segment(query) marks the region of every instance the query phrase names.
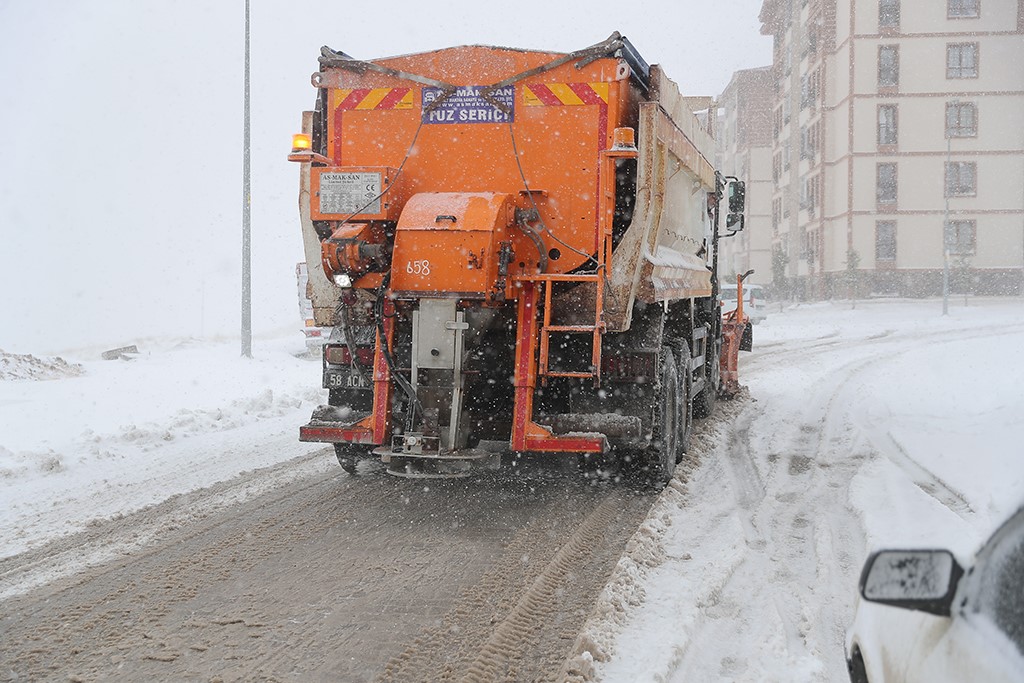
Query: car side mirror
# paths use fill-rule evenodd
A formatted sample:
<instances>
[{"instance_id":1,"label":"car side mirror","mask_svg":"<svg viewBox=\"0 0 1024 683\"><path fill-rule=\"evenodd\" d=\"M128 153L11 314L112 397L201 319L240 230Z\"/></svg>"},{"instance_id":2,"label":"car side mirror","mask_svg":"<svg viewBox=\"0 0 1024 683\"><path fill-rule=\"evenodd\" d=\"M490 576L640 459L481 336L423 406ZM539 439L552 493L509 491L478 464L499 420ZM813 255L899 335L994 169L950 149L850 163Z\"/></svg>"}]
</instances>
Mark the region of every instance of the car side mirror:
<instances>
[{"instance_id":1,"label":"car side mirror","mask_svg":"<svg viewBox=\"0 0 1024 683\"><path fill-rule=\"evenodd\" d=\"M929 549L925 550L884 550L873 553L866 561L860 580L860 595L867 601L943 616L949 616L958 584L964 572L950 551Z\"/></svg>"}]
</instances>

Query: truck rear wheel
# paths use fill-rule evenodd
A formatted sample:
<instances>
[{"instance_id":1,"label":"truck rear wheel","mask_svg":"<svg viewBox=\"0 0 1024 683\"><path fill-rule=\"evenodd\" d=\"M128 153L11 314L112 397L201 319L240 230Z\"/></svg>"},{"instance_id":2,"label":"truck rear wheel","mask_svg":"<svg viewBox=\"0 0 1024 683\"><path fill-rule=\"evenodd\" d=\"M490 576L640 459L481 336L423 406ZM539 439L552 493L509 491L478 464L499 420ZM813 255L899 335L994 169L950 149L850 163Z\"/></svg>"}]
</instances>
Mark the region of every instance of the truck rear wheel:
<instances>
[{"instance_id":1,"label":"truck rear wheel","mask_svg":"<svg viewBox=\"0 0 1024 683\"><path fill-rule=\"evenodd\" d=\"M704 389L694 398L693 407L693 413L696 417L703 418L712 414L718 392L720 371L719 364L719 348L712 340L705 352L705 362L702 370L704 379Z\"/></svg>"},{"instance_id":2,"label":"truck rear wheel","mask_svg":"<svg viewBox=\"0 0 1024 683\"><path fill-rule=\"evenodd\" d=\"M358 472L356 466L358 461L361 457L365 457L365 453L359 450L360 447L345 443L334 443L335 454L343 470L352 476Z\"/></svg>"},{"instance_id":3,"label":"truck rear wheel","mask_svg":"<svg viewBox=\"0 0 1024 683\"><path fill-rule=\"evenodd\" d=\"M681 462L684 456L688 451L693 429L693 406L694 402L692 372L690 368L691 358L689 347L686 343L679 344L677 369L680 398L678 408L678 439L676 449L676 463Z\"/></svg>"},{"instance_id":4,"label":"truck rear wheel","mask_svg":"<svg viewBox=\"0 0 1024 683\"><path fill-rule=\"evenodd\" d=\"M661 353L660 388L656 395L656 403L651 442L646 450L646 464L654 482L663 486L671 480L675 469L679 447L681 395L679 383L679 377L674 356L670 348L664 347Z\"/></svg>"}]
</instances>

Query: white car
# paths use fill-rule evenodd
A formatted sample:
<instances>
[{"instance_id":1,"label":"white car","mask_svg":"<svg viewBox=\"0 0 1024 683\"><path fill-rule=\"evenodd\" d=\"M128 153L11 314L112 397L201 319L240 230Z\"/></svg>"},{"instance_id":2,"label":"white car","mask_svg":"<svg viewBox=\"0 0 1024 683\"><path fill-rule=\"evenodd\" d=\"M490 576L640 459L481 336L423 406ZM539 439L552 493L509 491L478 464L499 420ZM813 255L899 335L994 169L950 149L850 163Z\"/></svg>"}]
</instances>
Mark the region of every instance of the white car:
<instances>
[{"instance_id":1,"label":"white car","mask_svg":"<svg viewBox=\"0 0 1024 683\"><path fill-rule=\"evenodd\" d=\"M763 289L760 285L752 284L744 284L743 288L744 294L744 312L749 318L751 323L757 323L763 321L767 316L767 307ZM722 310L723 314L731 312L737 308L737 284L727 283L720 286L720 295L722 302Z\"/></svg>"},{"instance_id":2,"label":"white car","mask_svg":"<svg viewBox=\"0 0 1024 683\"><path fill-rule=\"evenodd\" d=\"M947 550L884 550L872 554L866 562L860 581L860 597L854 624L848 636L846 653L850 677L854 683L972 681L991 683L1024 681L1024 506L994 533L965 567Z\"/></svg>"}]
</instances>

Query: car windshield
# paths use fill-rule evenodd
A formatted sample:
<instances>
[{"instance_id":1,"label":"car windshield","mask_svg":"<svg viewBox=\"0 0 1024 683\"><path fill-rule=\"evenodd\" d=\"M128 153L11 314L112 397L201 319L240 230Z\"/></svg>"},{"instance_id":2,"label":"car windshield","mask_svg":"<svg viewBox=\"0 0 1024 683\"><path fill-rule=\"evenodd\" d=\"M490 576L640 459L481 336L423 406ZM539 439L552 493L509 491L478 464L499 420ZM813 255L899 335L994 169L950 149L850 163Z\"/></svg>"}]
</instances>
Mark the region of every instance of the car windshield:
<instances>
[{"instance_id":1,"label":"car windshield","mask_svg":"<svg viewBox=\"0 0 1024 683\"><path fill-rule=\"evenodd\" d=\"M980 572L977 587L978 592L974 611L987 617L1014 643L1020 653L1024 655L1024 508L996 532L991 541L979 555L978 563Z\"/></svg>"}]
</instances>

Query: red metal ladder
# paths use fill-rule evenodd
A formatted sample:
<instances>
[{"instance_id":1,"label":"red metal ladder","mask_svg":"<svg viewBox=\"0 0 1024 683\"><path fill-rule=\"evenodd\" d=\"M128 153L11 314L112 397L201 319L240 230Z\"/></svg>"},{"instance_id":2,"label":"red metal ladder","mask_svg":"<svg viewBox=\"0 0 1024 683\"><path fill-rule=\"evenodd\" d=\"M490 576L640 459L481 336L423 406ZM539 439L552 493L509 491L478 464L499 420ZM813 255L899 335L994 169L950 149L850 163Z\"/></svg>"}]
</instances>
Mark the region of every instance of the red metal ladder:
<instances>
[{"instance_id":1,"label":"red metal ladder","mask_svg":"<svg viewBox=\"0 0 1024 683\"><path fill-rule=\"evenodd\" d=\"M590 378L599 381L601 365L601 341L605 326L603 322L603 278L599 272L592 274L565 274L539 275L532 278L544 284L544 306L543 321L540 327L540 345L538 357L538 375L544 384L549 377ZM556 282L593 282L596 290L593 324L573 325L559 325L551 323L552 311L552 295L553 287ZM589 372L577 371L553 370L549 365L550 335L551 333L592 334L592 354Z\"/></svg>"}]
</instances>

